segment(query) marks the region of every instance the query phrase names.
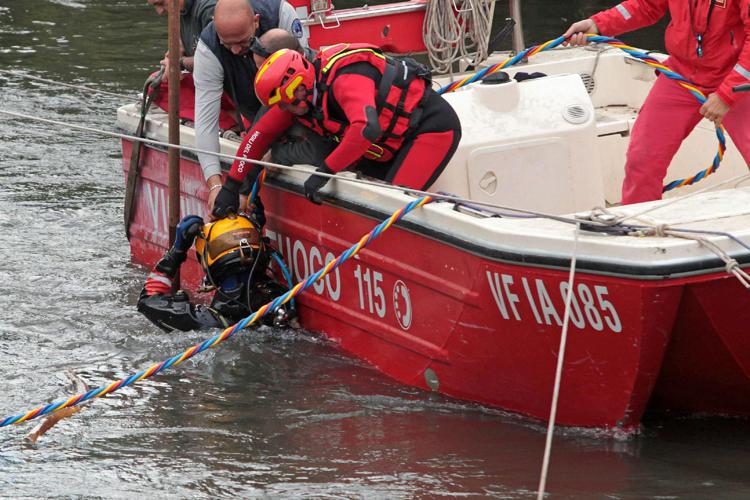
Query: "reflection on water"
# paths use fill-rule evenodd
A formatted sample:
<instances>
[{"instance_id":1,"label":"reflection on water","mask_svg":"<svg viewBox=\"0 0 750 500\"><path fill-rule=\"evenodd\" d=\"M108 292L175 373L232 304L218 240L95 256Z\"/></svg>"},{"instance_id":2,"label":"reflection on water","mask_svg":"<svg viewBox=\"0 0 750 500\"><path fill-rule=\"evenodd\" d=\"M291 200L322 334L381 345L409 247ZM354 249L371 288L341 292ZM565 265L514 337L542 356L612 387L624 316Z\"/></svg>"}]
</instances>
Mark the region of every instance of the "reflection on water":
<instances>
[{"instance_id":1,"label":"reflection on water","mask_svg":"<svg viewBox=\"0 0 750 500\"><path fill-rule=\"evenodd\" d=\"M315 336L305 333L266 328L243 335L164 374L97 401L59 425L32 447L21 440L32 424L0 430L0 496L131 497L145 492L180 497L257 496L430 498L440 496L534 498L544 443L544 427L534 422L398 386ZM0 361L0 419L71 393L65 370L72 369L94 387L159 361L205 338L203 334L165 335L136 313L134 306L146 270L129 265L129 251L122 227L123 186L118 143L109 138L4 118L0 119ZM595 498L728 498L748 495L746 466L750 457L750 426L746 420L651 420L639 436L614 436L569 429L555 438L549 487L558 497ZM163 53L164 20L156 17L143 0L5 0L0 8L0 68L133 96ZM119 98L79 92L0 73L1 108L96 128L111 129ZM556 36L571 22L608 3L601 1L556 2L538 0L525 2L527 40L533 44ZM632 43L656 48L661 42L657 29L628 39ZM502 2L496 12L498 20L505 16Z\"/></svg>"}]
</instances>

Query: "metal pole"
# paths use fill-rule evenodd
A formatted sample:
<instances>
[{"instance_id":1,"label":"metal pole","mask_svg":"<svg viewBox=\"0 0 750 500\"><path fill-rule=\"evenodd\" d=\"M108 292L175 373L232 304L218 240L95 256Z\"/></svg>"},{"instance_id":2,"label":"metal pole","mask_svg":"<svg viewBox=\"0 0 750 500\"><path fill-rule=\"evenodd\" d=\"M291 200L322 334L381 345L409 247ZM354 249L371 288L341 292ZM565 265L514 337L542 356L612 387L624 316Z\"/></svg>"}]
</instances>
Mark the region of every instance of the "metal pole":
<instances>
[{"instance_id":1,"label":"metal pole","mask_svg":"<svg viewBox=\"0 0 750 500\"><path fill-rule=\"evenodd\" d=\"M515 22L512 37L512 47L515 52L519 53L525 49L525 43L523 33L522 17L520 0L510 0L510 16Z\"/></svg>"},{"instance_id":2,"label":"metal pole","mask_svg":"<svg viewBox=\"0 0 750 500\"><path fill-rule=\"evenodd\" d=\"M168 55L169 65L168 80L169 84L168 105L169 109L168 132L168 143L180 146L180 138L179 107L180 75L180 0L169 0L170 4L168 15ZM168 151L169 178L169 209L168 213L169 241L171 247L174 242L176 231L180 218L180 152L178 148L170 147ZM173 281L176 290L180 287L179 273Z\"/></svg>"}]
</instances>

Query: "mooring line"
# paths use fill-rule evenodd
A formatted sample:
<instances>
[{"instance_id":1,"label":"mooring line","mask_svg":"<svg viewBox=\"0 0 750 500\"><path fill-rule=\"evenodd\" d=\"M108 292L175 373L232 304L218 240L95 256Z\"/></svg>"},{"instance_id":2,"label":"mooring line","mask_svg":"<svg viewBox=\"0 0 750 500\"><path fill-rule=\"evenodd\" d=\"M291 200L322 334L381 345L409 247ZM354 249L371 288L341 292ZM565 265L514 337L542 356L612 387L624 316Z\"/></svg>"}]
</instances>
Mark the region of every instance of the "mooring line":
<instances>
[{"instance_id":1,"label":"mooring line","mask_svg":"<svg viewBox=\"0 0 750 500\"><path fill-rule=\"evenodd\" d=\"M317 281L323 278L368 245L396 222L413 210L433 201L431 197L427 196L413 201L396 211L353 245L321 269L280 296L259 308L256 312L211 338L193 346L181 353L129 376L80 394L5 419L0 422L0 427L10 426L70 407L76 406L86 401L110 394L130 385L151 377L196 355L219 344L250 325L270 311L274 311L308 288Z\"/></svg>"},{"instance_id":2,"label":"mooring line","mask_svg":"<svg viewBox=\"0 0 750 500\"><path fill-rule=\"evenodd\" d=\"M471 204L499 210L506 210L574 225L578 223L577 219L530 210L467 199L462 197L435 193L362 179L350 178L335 174L328 174L304 168L245 158L213 151L205 150L190 146L174 145L161 141L83 126L24 114L0 108L0 114L57 126L89 132L106 136L168 148L174 148L195 153L207 154L230 160L246 161L261 166L286 171L303 173L307 175L317 175L342 182L346 182L406 193L419 197L428 196L433 199L467 205ZM604 225L599 222L591 221L595 225Z\"/></svg>"},{"instance_id":3,"label":"mooring line","mask_svg":"<svg viewBox=\"0 0 750 500\"><path fill-rule=\"evenodd\" d=\"M620 49L635 58L642 61L676 82L691 93L702 105L707 99L706 95L686 78L658 61L655 57L634 47L625 44L618 39L599 35L587 34L589 41L593 43L604 43ZM557 38L527 49L512 57L483 69L474 74L440 88L437 92L441 94L451 92L468 84L473 83L485 77L519 62L540 52L554 48L565 42L567 38L561 37ZM693 184L712 174L718 169L726 151L725 128L720 124L715 126L718 143L717 152L710 166L690 177L673 181L663 186L662 192L666 192L676 188Z\"/></svg>"},{"instance_id":4,"label":"mooring line","mask_svg":"<svg viewBox=\"0 0 750 500\"><path fill-rule=\"evenodd\" d=\"M13 70L6 70L0 69L0 73L7 74L31 80L64 87L71 88L76 90L96 93L129 100L140 101L141 99L138 95L132 96L115 93L111 92L68 83L47 79L31 75L25 74L21 72Z\"/></svg>"},{"instance_id":5,"label":"mooring line","mask_svg":"<svg viewBox=\"0 0 750 500\"><path fill-rule=\"evenodd\" d=\"M567 292L565 298L565 305L564 316L561 335L558 352L558 357L553 388L553 393L550 412L550 417L548 422L542 468L538 490L538 500L543 500L545 492L552 446L552 440L554 432L562 374L565 353L567 340L568 328L570 322L571 306L576 269L580 224L575 227L574 243L569 274Z\"/></svg>"}]
</instances>

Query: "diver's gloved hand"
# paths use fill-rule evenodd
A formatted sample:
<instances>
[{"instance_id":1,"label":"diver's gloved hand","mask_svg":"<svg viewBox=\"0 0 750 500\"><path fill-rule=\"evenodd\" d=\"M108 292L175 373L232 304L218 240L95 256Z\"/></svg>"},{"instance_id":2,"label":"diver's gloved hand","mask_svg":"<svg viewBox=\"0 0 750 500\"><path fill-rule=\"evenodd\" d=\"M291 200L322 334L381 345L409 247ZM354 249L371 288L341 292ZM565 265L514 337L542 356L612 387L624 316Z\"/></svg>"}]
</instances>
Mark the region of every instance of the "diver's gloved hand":
<instances>
[{"instance_id":1,"label":"diver's gloved hand","mask_svg":"<svg viewBox=\"0 0 750 500\"><path fill-rule=\"evenodd\" d=\"M196 237L199 233L204 224L204 220L200 217L196 215L190 215L183 218L176 227L175 241L173 246L177 251L185 252L190 249L193 244Z\"/></svg>"},{"instance_id":2,"label":"diver's gloved hand","mask_svg":"<svg viewBox=\"0 0 750 500\"><path fill-rule=\"evenodd\" d=\"M165 275L165 274L154 269L149 275L144 286L145 291L147 296L160 295L167 295L171 294L172 286L172 281L169 276Z\"/></svg>"},{"instance_id":3,"label":"diver's gloved hand","mask_svg":"<svg viewBox=\"0 0 750 500\"><path fill-rule=\"evenodd\" d=\"M193 244L196 237L205 223L201 217L195 215L191 215L183 218L176 228L175 241L173 245L164 255L156 265L154 269L155 272L163 273L166 277L170 278L174 277L182 264L186 260L187 252Z\"/></svg>"},{"instance_id":4,"label":"diver's gloved hand","mask_svg":"<svg viewBox=\"0 0 750 500\"><path fill-rule=\"evenodd\" d=\"M322 203L320 197L318 196L318 192L330 179L330 178L312 174L304 183L304 193L308 200L319 205ZM333 174L335 173L324 164L320 165L322 166L317 167L316 171L328 174Z\"/></svg>"},{"instance_id":5,"label":"diver's gloved hand","mask_svg":"<svg viewBox=\"0 0 750 500\"><path fill-rule=\"evenodd\" d=\"M232 213L237 213L239 205L239 191L242 183L230 177L227 177L219 193L216 198L212 212L213 215L218 218L223 218Z\"/></svg>"},{"instance_id":6,"label":"diver's gloved hand","mask_svg":"<svg viewBox=\"0 0 750 500\"><path fill-rule=\"evenodd\" d=\"M154 268L153 272L161 273L166 277L170 279L176 275L180 267L187 257L187 252L178 250L173 247L169 249L157 263Z\"/></svg>"}]
</instances>

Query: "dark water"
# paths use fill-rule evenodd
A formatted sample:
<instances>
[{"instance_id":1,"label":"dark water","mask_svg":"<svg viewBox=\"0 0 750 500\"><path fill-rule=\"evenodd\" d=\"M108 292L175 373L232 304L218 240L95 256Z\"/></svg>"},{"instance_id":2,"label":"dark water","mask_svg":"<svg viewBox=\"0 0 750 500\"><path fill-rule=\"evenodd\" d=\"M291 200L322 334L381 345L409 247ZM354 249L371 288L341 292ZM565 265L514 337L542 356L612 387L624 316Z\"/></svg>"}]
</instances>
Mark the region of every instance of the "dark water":
<instances>
[{"instance_id":1,"label":"dark water","mask_svg":"<svg viewBox=\"0 0 750 500\"><path fill-rule=\"evenodd\" d=\"M449 496L531 498L536 490L544 445L544 426L494 411L439 398L398 385L310 334L266 328L236 339L169 372L102 399L57 426L34 447L21 441L33 423L0 430L0 497L77 497L126 498L141 494L171 497L431 498ZM96 135L0 118L0 419L73 393L64 371L73 370L94 387L157 362L203 339L205 334L164 335L136 313L134 303L146 271L129 264L129 249L121 227L123 188L118 142ZM737 498L750 496L750 423L744 419L650 419L638 436L613 436L566 430L555 437L548 489L557 498ZM157 18L143 0L3 0L0 6L0 67L133 96L164 50L164 20ZM126 99L84 93L0 74L1 108L98 128L112 129L116 107ZM524 2L527 40L531 45L557 36L570 22L608 4L603 1L558 2L537 0ZM626 39L633 44L659 48L661 42L658 28ZM505 17L505 3L498 4L497 18Z\"/></svg>"}]
</instances>

